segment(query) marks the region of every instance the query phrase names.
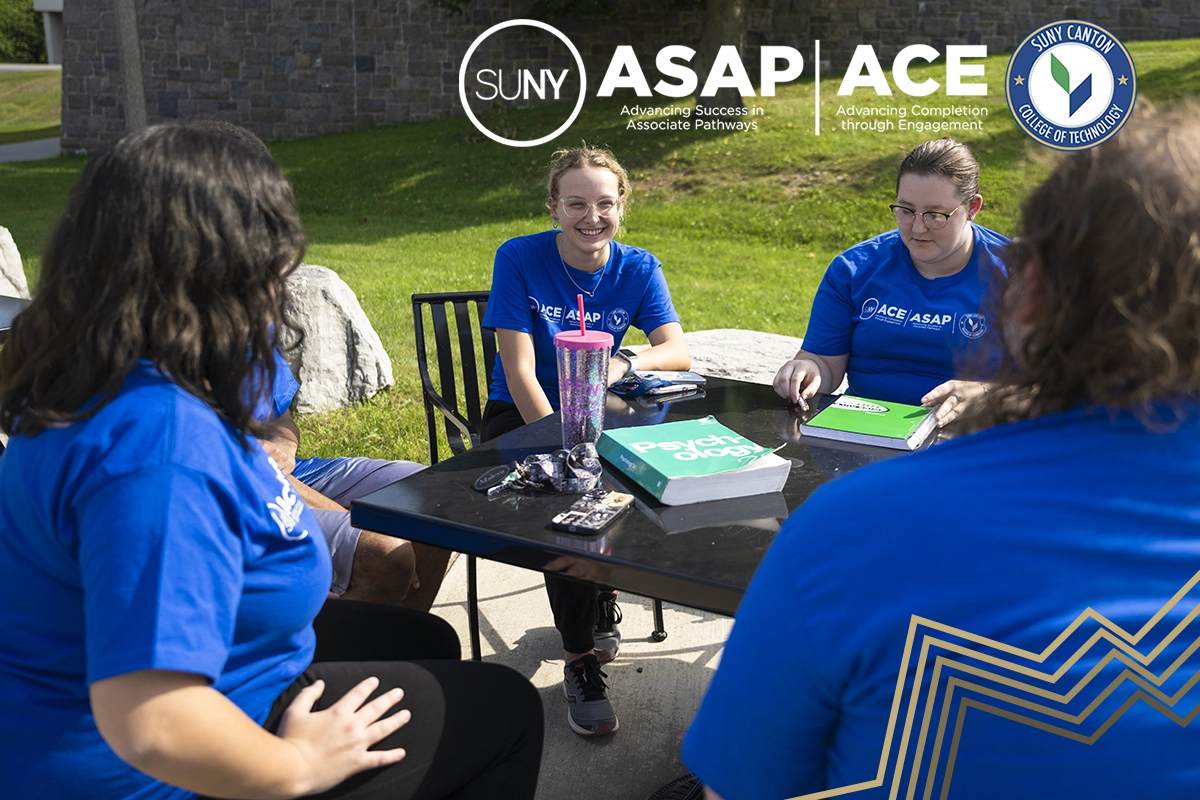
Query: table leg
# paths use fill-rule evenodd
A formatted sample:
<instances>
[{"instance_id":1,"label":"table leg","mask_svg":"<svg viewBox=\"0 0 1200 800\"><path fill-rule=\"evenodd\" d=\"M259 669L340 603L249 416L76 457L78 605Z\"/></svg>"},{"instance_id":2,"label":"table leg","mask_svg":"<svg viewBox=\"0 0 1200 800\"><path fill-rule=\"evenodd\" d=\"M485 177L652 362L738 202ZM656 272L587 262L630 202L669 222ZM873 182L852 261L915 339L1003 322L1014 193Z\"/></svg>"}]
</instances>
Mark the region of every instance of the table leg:
<instances>
[{"instance_id":1,"label":"table leg","mask_svg":"<svg viewBox=\"0 0 1200 800\"><path fill-rule=\"evenodd\" d=\"M476 556L468 555L467 560L468 582L467 593L469 634L472 658L476 661L481 661L481 652L478 611L478 592L476 568Z\"/></svg>"}]
</instances>

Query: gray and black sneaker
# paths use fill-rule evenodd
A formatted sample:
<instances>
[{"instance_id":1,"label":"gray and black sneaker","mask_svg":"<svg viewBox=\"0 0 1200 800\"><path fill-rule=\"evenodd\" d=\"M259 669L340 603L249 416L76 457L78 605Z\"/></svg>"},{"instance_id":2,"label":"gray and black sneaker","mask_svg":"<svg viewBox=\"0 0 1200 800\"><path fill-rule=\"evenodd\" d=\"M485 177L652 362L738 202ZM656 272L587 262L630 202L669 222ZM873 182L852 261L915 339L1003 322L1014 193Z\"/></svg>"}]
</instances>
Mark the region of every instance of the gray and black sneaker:
<instances>
[{"instance_id":1,"label":"gray and black sneaker","mask_svg":"<svg viewBox=\"0 0 1200 800\"><path fill-rule=\"evenodd\" d=\"M563 689L568 705L567 719L572 730L582 736L594 736L610 734L618 730L618 720L606 692L605 674L593 654L585 654L565 665Z\"/></svg>"},{"instance_id":2,"label":"gray and black sneaker","mask_svg":"<svg viewBox=\"0 0 1200 800\"><path fill-rule=\"evenodd\" d=\"M599 662L604 663L610 662L618 655L621 639L621 634L618 624L622 619L622 612L616 601L616 591L601 591L598 596L597 605L597 619L594 631L594 652Z\"/></svg>"}]
</instances>

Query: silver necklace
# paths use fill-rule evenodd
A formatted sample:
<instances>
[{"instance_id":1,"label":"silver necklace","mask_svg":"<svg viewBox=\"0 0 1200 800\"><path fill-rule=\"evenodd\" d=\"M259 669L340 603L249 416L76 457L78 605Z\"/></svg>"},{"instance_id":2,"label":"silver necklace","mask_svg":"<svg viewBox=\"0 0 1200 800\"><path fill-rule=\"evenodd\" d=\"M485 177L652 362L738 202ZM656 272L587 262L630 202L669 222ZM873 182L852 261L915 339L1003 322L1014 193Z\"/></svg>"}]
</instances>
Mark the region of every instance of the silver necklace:
<instances>
[{"instance_id":1,"label":"silver necklace","mask_svg":"<svg viewBox=\"0 0 1200 800\"><path fill-rule=\"evenodd\" d=\"M608 259L605 260L605 264L599 271L600 275L595 286L592 291L587 291L576 282L571 274L571 268L567 266L562 256L560 247L556 236L556 251L560 257L560 262L568 278L571 282L582 294L586 295L589 299L593 298L603 279L603 275L607 268Z\"/></svg>"}]
</instances>

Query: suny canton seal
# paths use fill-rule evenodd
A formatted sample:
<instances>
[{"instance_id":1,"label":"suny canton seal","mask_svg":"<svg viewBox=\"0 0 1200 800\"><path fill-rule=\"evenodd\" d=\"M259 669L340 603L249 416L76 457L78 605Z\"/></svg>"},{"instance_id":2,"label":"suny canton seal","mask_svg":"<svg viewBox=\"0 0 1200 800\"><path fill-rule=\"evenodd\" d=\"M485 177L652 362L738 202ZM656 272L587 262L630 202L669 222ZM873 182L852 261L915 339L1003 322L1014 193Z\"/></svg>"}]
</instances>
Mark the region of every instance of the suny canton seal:
<instances>
[{"instance_id":1,"label":"suny canton seal","mask_svg":"<svg viewBox=\"0 0 1200 800\"><path fill-rule=\"evenodd\" d=\"M609 312L606 321L608 329L615 332L623 331L629 326L630 320L629 312L622 308L616 308Z\"/></svg>"},{"instance_id":2,"label":"suny canton seal","mask_svg":"<svg viewBox=\"0 0 1200 800\"><path fill-rule=\"evenodd\" d=\"M1136 74L1131 56L1121 42L1107 30L1090 22L1079 20L1061 20L1041 27L1028 36L1013 53L1006 72L1006 97L1012 115L1029 136L1051 148L1068 151L1088 149L1101 143L1116 133L1127 121L1136 100Z\"/></svg>"},{"instance_id":3,"label":"suny canton seal","mask_svg":"<svg viewBox=\"0 0 1200 800\"><path fill-rule=\"evenodd\" d=\"M963 336L969 339L977 339L983 336L987 331L987 327L985 317L981 314L964 314L959 317L958 324L959 329Z\"/></svg>"}]
</instances>

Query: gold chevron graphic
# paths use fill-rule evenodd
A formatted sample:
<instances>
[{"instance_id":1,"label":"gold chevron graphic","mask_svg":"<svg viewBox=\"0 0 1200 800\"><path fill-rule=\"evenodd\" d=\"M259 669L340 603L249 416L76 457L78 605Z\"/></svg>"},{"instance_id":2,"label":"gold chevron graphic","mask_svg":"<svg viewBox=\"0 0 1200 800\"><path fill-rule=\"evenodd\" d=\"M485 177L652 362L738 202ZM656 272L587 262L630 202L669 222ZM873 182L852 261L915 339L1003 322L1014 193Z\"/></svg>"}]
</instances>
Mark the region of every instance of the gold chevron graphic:
<instances>
[{"instance_id":1,"label":"gold chevron graphic","mask_svg":"<svg viewBox=\"0 0 1200 800\"><path fill-rule=\"evenodd\" d=\"M1143 653L1137 646L1200 582L1198 571L1135 633L1129 633L1090 607L1084 610L1041 652L1029 651L915 615L910 620L876 777L872 780L804 795L792 800L822 800L882 787L887 783L889 760L901 708L908 702L889 788L889 800L898 800L925 676L933 650L945 653L934 657L912 759L904 800L915 800L922 765L929 759L921 800L931 800L937 781L941 756L948 735L950 740L938 800L947 799L968 710L976 710L1086 744L1095 743L1130 708L1142 701L1183 728L1200 714L1200 696L1190 710L1179 711L1190 691L1200 682L1199 668L1170 695L1162 688L1200 648L1200 635L1158 673L1151 669L1156 659L1182 635L1200 615L1199 602L1151 649ZM1086 672L1062 692L1053 689L1087 654L1106 644L1110 649ZM1087 624L1098 627L1052 671L1038 669ZM1131 691L1118 708L1102 720L1092 715L1120 690ZM1091 690L1096 693L1082 709L1072 712L1065 708ZM1117 664L1124 668L1101 688L1098 677ZM940 697L940 709L928 758L926 751ZM914 671L913 687L907 698L904 688L911 667ZM1029 713L1022 713L978 698L982 697ZM979 681L989 681L1008 690L997 689ZM1093 725L1090 733L1082 731L1083 725ZM918 653L915 666L911 664L915 649Z\"/></svg>"}]
</instances>

